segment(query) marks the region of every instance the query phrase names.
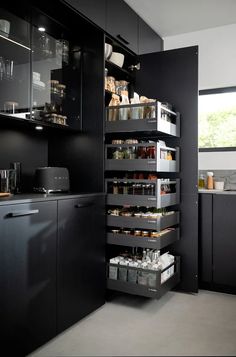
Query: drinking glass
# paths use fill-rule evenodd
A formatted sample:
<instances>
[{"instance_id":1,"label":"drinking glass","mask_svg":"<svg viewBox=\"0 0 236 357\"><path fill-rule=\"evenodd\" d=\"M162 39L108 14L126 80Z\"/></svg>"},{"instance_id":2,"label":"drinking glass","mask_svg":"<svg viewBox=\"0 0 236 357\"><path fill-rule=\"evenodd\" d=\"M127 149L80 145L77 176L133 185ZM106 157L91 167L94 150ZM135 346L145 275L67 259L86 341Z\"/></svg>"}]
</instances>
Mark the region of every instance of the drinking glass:
<instances>
[{"instance_id":1,"label":"drinking glass","mask_svg":"<svg viewBox=\"0 0 236 357\"><path fill-rule=\"evenodd\" d=\"M13 79L13 68L14 64L13 60L10 60L6 59L5 62L5 73L6 79L10 80Z\"/></svg>"},{"instance_id":2,"label":"drinking glass","mask_svg":"<svg viewBox=\"0 0 236 357\"><path fill-rule=\"evenodd\" d=\"M3 57L0 57L0 80L4 80L3 79L5 75L5 63Z\"/></svg>"}]
</instances>

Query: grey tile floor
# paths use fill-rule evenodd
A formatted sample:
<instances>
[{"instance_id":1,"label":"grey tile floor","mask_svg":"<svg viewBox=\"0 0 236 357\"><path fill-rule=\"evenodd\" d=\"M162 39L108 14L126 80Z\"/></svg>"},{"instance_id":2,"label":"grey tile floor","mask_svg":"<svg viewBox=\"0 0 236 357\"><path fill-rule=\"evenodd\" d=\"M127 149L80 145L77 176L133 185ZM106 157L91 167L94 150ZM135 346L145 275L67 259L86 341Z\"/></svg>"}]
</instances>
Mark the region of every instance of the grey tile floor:
<instances>
[{"instance_id":1,"label":"grey tile floor","mask_svg":"<svg viewBox=\"0 0 236 357\"><path fill-rule=\"evenodd\" d=\"M169 292L159 300L147 299L135 296L119 295L112 299L99 309L30 355L31 357L82 356L236 356L236 296L202 290L196 295L173 292Z\"/></svg>"}]
</instances>

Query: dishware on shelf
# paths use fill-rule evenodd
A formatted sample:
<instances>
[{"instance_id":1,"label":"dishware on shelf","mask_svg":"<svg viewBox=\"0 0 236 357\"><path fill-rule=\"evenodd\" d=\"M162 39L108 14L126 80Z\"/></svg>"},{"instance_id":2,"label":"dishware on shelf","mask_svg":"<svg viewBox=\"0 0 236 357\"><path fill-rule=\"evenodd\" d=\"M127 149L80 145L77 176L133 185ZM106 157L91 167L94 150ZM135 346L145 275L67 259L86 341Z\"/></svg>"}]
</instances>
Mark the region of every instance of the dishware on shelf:
<instances>
[{"instance_id":1,"label":"dishware on shelf","mask_svg":"<svg viewBox=\"0 0 236 357\"><path fill-rule=\"evenodd\" d=\"M124 60L125 56L121 53L116 52L112 52L111 56L109 60L111 62L122 68L124 63Z\"/></svg>"},{"instance_id":2,"label":"dishware on shelf","mask_svg":"<svg viewBox=\"0 0 236 357\"><path fill-rule=\"evenodd\" d=\"M14 61L12 60L6 59L5 62L5 77L7 80L11 80L13 79L13 75Z\"/></svg>"},{"instance_id":3,"label":"dishware on shelf","mask_svg":"<svg viewBox=\"0 0 236 357\"><path fill-rule=\"evenodd\" d=\"M111 45L107 43L105 43L105 47L104 52L105 58L107 61L110 57L112 53L113 48L112 45Z\"/></svg>"},{"instance_id":4,"label":"dishware on shelf","mask_svg":"<svg viewBox=\"0 0 236 357\"><path fill-rule=\"evenodd\" d=\"M8 101L4 102L4 112L7 114L15 114L17 108L19 104L20 103L18 103L14 101Z\"/></svg>"},{"instance_id":5,"label":"dishware on shelf","mask_svg":"<svg viewBox=\"0 0 236 357\"><path fill-rule=\"evenodd\" d=\"M0 19L0 34L1 34L6 37L8 37L10 32L10 22L8 20L4 19Z\"/></svg>"}]
</instances>

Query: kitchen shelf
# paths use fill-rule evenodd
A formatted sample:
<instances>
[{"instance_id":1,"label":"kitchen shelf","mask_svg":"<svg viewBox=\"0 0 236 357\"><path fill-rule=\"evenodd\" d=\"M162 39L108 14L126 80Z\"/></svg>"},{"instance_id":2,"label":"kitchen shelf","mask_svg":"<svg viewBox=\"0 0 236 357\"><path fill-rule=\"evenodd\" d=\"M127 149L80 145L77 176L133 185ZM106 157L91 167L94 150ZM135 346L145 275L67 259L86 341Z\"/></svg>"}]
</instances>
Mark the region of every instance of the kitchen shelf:
<instances>
[{"instance_id":1,"label":"kitchen shelf","mask_svg":"<svg viewBox=\"0 0 236 357\"><path fill-rule=\"evenodd\" d=\"M112 62L108 60L105 61L105 66L108 70L108 75L111 75L117 78L125 80L123 79L129 79L134 77L134 74L131 72L130 72L124 68L122 68L118 66Z\"/></svg>"},{"instance_id":2,"label":"kitchen shelf","mask_svg":"<svg viewBox=\"0 0 236 357\"><path fill-rule=\"evenodd\" d=\"M132 247L148 248L153 249L157 249L159 250L179 240L179 228L175 228L177 229L170 230L166 233L161 236L156 238L146 237L137 237L133 235L129 234L112 233L108 232L107 235L107 242L108 244L125 246Z\"/></svg>"},{"instance_id":3,"label":"kitchen shelf","mask_svg":"<svg viewBox=\"0 0 236 357\"><path fill-rule=\"evenodd\" d=\"M27 119L23 117L26 114L22 113L17 113L16 116L10 115L8 115L4 113L0 113L0 122L4 124L8 124L11 125L15 124L24 125L29 127L34 128L37 126L40 126L48 130L50 129L57 130L71 131L76 132L80 130L71 127L67 125L62 125L48 122L40 120Z\"/></svg>"},{"instance_id":4,"label":"kitchen shelf","mask_svg":"<svg viewBox=\"0 0 236 357\"><path fill-rule=\"evenodd\" d=\"M159 143L153 142L155 143L149 143L127 144L110 144L106 145L105 164L105 170L110 171L142 171L165 172L179 172L179 148L170 148L165 146L161 146ZM124 150L128 148L134 149L138 149L138 147L155 147L155 158L151 159L109 159L109 151L113 149ZM162 151L169 151L175 154L175 160L160 159Z\"/></svg>"},{"instance_id":5,"label":"kitchen shelf","mask_svg":"<svg viewBox=\"0 0 236 357\"><path fill-rule=\"evenodd\" d=\"M180 115L178 112L174 112L167 108L157 101L157 102L141 104L124 105L116 106L117 107L111 106L106 108L106 114L105 131L106 133L131 132L157 132L167 134L171 136L180 137ZM130 118L131 113L128 120L113 120L109 121L109 112L115 110L117 115L119 116L119 110L128 109L129 113L133 110L135 113L135 107L138 110L147 107L155 107L154 113L155 113L154 117L141 119L137 118ZM167 113L171 115L173 119L174 123L163 119L162 113Z\"/></svg>"},{"instance_id":6,"label":"kitchen shelf","mask_svg":"<svg viewBox=\"0 0 236 357\"><path fill-rule=\"evenodd\" d=\"M106 186L107 198L107 205L122 205L139 206L143 206L161 208L174 205L179 204L180 200L180 179L178 179L167 181L161 179L151 180L144 180L118 179L105 179ZM155 196L144 195L138 194L139 195L127 194L113 194L108 192L107 186L109 182L118 182L127 183L144 183L155 184ZM161 194L161 186L166 184L167 185L175 185L175 192L171 193Z\"/></svg>"},{"instance_id":7,"label":"kitchen shelf","mask_svg":"<svg viewBox=\"0 0 236 357\"><path fill-rule=\"evenodd\" d=\"M120 280L107 279L107 288L113 290L136 295L152 298L158 299L162 296L167 292L176 286L180 281L180 257L176 256L175 258L175 262L161 271L157 271L156 286L152 287L135 283L127 282ZM174 264L175 270L173 275L167 280L161 284L161 274L168 269L173 266ZM137 268L133 268L129 267L128 269L140 271L142 269ZM109 270L109 266L118 266L114 264L108 264L108 272ZM147 272L153 273L153 270L147 270Z\"/></svg>"},{"instance_id":8,"label":"kitchen shelf","mask_svg":"<svg viewBox=\"0 0 236 357\"><path fill-rule=\"evenodd\" d=\"M121 227L141 229L145 229L159 231L176 225L179 224L180 216L178 211L174 212L174 213L161 216L156 219L149 218L133 217L107 215L107 226L114 227Z\"/></svg>"}]
</instances>

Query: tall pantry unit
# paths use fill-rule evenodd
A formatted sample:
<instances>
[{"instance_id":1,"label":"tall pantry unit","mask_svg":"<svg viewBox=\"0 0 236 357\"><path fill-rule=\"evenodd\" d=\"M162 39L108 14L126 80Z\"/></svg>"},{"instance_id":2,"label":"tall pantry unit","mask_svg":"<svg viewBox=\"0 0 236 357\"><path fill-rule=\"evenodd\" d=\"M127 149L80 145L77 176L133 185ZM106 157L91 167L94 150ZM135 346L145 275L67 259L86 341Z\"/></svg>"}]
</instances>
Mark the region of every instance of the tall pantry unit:
<instances>
[{"instance_id":1,"label":"tall pantry unit","mask_svg":"<svg viewBox=\"0 0 236 357\"><path fill-rule=\"evenodd\" d=\"M110 75L122 76L129 80L129 86L130 94L134 91L149 98L154 98L158 101L140 106L140 104L106 108L105 134L105 191L107 195L107 285L108 289L155 298L158 298L176 285L180 290L198 292L197 223L198 198L197 191L197 121L198 65L197 46L189 48L143 55L138 58L141 68L135 75L131 73L129 77L126 69L119 72L115 65L113 73L111 64L106 61L106 65L109 69ZM125 267L127 274L125 281L119 276L119 267L125 269L116 263L109 263L110 259L125 251L128 255L132 253L138 255L142 249L161 250L161 255L167 251L176 256L173 264L163 271L163 275L172 268L172 276L161 284L161 272L157 270L153 285L138 283L143 270L135 267ZM161 216L148 218L148 214L164 208L166 212ZM153 111L151 115L138 119L137 113L149 109ZM130 120L119 120L126 109ZM129 281L129 273L137 276L136 283ZM174 109L169 109L163 102L172 103ZM118 273L111 280L109 273L114 271ZM171 155L172 160L166 160L166 153ZM163 195L166 186L169 190ZM147 270L146 275L154 273ZM142 156L143 151L149 154Z\"/></svg>"}]
</instances>

